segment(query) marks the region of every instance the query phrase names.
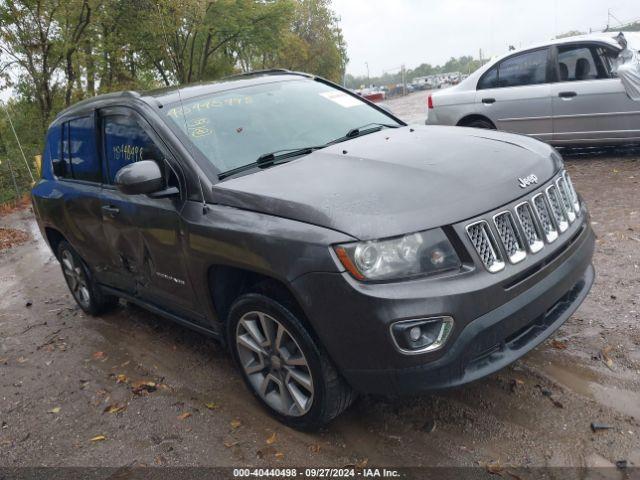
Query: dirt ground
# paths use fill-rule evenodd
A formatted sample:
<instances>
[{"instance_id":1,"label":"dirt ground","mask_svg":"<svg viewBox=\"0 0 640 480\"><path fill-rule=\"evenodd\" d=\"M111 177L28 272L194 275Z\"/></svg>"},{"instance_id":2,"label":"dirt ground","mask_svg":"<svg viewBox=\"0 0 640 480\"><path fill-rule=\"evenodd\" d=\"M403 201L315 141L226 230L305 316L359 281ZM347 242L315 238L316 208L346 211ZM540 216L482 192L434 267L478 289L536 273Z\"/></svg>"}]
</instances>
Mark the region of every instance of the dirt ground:
<instances>
[{"instance_id":1,"label":"dirt ground","mask_svg":"<svg viewBox=\"0 0 640 480\"><path fill-rule=\"evenodd\" d=\"M0 227L18 228L31 234L28 242L0 251L0 466L122 466L126 465L233 466L340 466L366 463L371 466L475 466L486 463L523 466L606 466L621 460L640 466L640 153L629 151L570 152L566 163L575 183L589 205L598 239L595 260L597 280L586 302L552 339L502 372L462 388L427 396L396 400L364 397L323 431L312 434L290 430L268 417L246 390L225 351L214 342L135 307L122 304L116 311L100 318L85 317L68 293L59 265L40 236L29 208L0 217ZM410 120L421 121L426 95L422 92L390 103L398 114ZM593 433L591 422L605 424L611 428ZM139 385L141 381L156 383L155 389Z\"/></svg>"}]
</instances>

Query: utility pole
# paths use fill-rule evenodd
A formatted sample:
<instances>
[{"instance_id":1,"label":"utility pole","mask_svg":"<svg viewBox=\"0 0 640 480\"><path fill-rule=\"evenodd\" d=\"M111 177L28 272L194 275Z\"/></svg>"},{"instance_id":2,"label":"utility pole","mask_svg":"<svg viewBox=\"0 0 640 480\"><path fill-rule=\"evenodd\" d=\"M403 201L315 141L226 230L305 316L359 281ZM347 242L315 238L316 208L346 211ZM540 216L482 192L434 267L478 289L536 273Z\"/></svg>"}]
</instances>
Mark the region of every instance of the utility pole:
<instances>
[{"instance_id":1,"label":"utility pole","mask_svg":"<svg viewBox=\"0 0 640 480\"><path fill-rule=\"evenodd\" d=\"M369 66L368 62L365 62L365 63L367 70L367 89L370 85L370 75Z\"/></svg>"},{"instance_id":2,"label":"utility pole","mask_svg":"<svg viewBox=\"0 0 640 480\"><path fill-rule=\"evenodd\" d=\"M406 71L404 63L401 67L401 75L403 87L403 95L406 96L407 94Z\"/></svg>"}]
</instances>

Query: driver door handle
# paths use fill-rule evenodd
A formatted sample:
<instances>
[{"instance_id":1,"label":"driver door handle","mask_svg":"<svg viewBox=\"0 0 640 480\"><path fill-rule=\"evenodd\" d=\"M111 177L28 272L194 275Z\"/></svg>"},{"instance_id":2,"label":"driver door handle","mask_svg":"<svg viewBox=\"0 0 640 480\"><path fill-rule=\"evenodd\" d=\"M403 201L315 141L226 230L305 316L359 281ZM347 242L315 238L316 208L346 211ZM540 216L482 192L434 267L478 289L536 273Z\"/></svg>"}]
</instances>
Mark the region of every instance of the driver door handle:
<instances>
[{"instance_id":1,"label":"driver door handle","mask_svg":"<svg viewBox=\"0 0 640 480\"><path fill-rule=\"evenodd\" d=\"M108 215L106 216L114 217L118 215L120 211L117 207L110 205L105 205L101 207L103 214L104 215Z\"/></svg>"},{"instance_id":2,"label":"driver door handle","mask_svg":"<svg viewBox=\"0 0 640 480\"><path fill-rule=\"evenodd\" d=\"M577 93L574 91L564 91L558 93L558 96L562 98L572 98L577 96Z\"/></svg>"},{"instance_id":3,"label":"driver door handle","mask_svg":"<svg viewBox=\"0 0 640 480\"><path fill-rule=\"evenodd\" d=\"M483 98L482 101L483 104L492 104L496 102L495 98Z\"/></svg>"}]
</instances>

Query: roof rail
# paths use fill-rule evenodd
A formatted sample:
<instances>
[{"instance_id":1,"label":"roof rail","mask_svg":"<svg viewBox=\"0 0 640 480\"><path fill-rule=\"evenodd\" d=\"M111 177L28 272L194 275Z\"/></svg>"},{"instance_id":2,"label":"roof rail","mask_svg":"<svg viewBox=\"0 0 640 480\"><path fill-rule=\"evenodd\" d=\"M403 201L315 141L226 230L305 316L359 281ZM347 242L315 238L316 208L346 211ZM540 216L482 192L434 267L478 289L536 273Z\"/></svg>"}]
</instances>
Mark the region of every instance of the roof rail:
<instances>
[{"instance_id":1,"label":"roof rail","mask_svg":"<svg viewBox=\"0 0 640 480\"><path fill-rule=\"evenodd\" d=\"M230 75L222 78L223 80L255 76L266 75L295 75L313 78L313 75L308 74L308 73L293 71L287 69L279 68L273 68L271 69L256 70L252 71L239 73Z\"/></svg>"}]
</instances>

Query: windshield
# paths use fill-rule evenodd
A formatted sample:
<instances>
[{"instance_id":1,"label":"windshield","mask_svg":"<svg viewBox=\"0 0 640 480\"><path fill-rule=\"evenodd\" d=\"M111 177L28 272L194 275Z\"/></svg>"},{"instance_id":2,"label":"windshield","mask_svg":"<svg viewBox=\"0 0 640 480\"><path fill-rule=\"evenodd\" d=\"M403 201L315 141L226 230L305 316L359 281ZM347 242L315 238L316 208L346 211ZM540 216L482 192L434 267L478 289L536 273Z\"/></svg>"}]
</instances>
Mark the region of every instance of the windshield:
<instances>
[{"instance_id":1,"label":"windshield","mask_svg":"<svg viewBox=\"0 0 640 480\"><path fill-rule=\"evenodd\" d=\"M379 123L398 124L393 119L357 98L325 84L307 79L302 78L293 80L263 84L203 96L184 102L182 108L179 103L170 104L165 110L167 118L180 129L202 154L222 173L256 162L260 156L277 151L321 145L346 135L349 130L363 125Z\"/></svg>"}]
</instances>

